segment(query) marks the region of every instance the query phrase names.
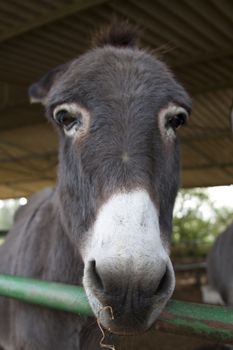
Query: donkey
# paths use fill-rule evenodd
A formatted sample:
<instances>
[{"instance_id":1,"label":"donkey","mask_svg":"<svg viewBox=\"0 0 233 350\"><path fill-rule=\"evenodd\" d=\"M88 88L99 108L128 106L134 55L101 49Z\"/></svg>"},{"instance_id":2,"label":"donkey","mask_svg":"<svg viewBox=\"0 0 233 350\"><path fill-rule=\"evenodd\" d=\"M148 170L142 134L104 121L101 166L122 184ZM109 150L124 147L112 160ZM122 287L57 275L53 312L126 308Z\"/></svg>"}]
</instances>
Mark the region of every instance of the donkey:
<instances>
[{"instance_id":1,"label":"donkey","mask_svg":"<svg viewBox=\"0 0 233 350\"><path fill-rule=\"evenodd\" d=\"M33 102L40 102L45 106L47 117L58 131L60 138L58 177L56 189L47 189L33 196L16 220L15 225L0 248L0 272L83 286L98 323L112 334L137 334L150 328L156 320L173 293L175 282L173 269L169 256L169 243L171 234L173 206L179 185L179 145L176 130L187 122L190 114L191 101L184 89L175 79L165 64L137 46L137 32L126 25L118 25L101 32L96 38L94 47L78 58L51 71L29 89L29 96ZM0 297L0 345L6 350L57 350L100 349L100 333L96 323L90 318L25 304Z\"/></svg>"},{"instance_id":2,"label":"donkey","mask_svg":"<svg viewBox=\"0 0 233 350\"><path fill-rule=\"evenodd\" d=\"M215 241L213 246L210 251L207 258L207 268L208 282L211 289L217 292L220 296L222 301L225 305L233 307L233 261L232 257L233 247L233 222L226 230L219 235Z\"/></svg>"}]
</instances>

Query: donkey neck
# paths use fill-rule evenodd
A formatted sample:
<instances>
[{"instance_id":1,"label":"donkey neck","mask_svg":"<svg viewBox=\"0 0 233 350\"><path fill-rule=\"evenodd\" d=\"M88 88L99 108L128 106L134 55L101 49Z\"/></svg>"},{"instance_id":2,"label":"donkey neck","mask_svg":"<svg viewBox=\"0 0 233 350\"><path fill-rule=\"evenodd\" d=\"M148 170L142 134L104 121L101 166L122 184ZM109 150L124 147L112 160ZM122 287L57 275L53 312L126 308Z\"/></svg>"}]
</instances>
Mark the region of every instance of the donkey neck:
<instances>
[{"instance_id":1,"label":"donkey neck","mask_svg":"<svg viewBox=\"0 0 233 350\"><path fill-rule=\"evenodd\" d=\"M69 234L63 222L58 202L58 193L56 189L51 199L52 203L52 210L50 211L50 215L44 216L46 221L47 221L46 225L49 231L50 241L48 244L46 267L44 271L44 276L45 278L53 281L71 283L81 285L82 273L83 268L81 259L78 252L78 247L75 247L73 243L70 241ZM46 211L46 205L43 210Z\"/></svg>"}]
</instances>

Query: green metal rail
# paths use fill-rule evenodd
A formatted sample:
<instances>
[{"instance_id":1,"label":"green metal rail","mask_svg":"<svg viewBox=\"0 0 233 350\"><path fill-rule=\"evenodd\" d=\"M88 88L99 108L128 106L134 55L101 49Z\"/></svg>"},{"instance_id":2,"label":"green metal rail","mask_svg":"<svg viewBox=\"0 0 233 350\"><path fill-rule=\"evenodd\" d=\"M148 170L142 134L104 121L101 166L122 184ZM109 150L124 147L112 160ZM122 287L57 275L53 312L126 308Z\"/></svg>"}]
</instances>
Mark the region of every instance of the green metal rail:
<instances>
[{"instance_id":1,"label":"green metal rail","mask_svg":"<svg viewBox=\"0 0 233 350\"><path fill-rule=\"evenodd\" d=\"M233 344L233 309L217 306L197 304L187 302L175 301L170 301L154 326L155 330L165 331L166 332L200 337L216 341ZM93 316L93 313L89 305L84 291L81 287L26 278L22 277L5 275L0 275L0 295L11 298L17 299L21 301L59 310Z\"/></svg>"}]
</instances>

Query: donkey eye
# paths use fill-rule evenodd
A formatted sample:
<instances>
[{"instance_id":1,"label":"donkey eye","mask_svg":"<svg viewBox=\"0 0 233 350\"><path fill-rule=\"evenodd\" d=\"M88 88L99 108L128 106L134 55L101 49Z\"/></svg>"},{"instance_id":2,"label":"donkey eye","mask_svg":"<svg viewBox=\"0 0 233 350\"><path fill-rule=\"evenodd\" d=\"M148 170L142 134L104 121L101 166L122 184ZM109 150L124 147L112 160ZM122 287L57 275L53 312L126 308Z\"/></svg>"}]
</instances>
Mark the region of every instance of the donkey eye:
<instances>
[{"instance_id":1,"label":"donkey eye","mask_svg":"<svg viewBox=\"0 0 233 350\"><path fill-rule=\"evenodd\" d=\"M184 125L185 125L186 121L186 116L183 114L179 114L169 119L167 124L169 125L167 126L174 128L172 129L177 129Z\"/></svg>"},{"instance_id":2,"label":"donkey eye","mask_svg":"<svg viewBox=\"0 0 233 350\"><path fill-rule=\"evenodd\" d=\"M77 131L82 124L82 115L80 111L74 105L70 104L71 105L66 105L58 106L54 111L53 115L55 120L58 125L62 126L66 134L71 136L71 135Z\"/></svg>"},{"instance_id":3,"label":"donkey eye","mask_svg":"<svg viewBox=\"0 0 233 350\"><path fill-rule=\"evenodd\" d=\"M174 130L178 129L184 125L185 125L188 117L188 113L184 108L180 107L180 109L179 107L174 115L168 115L167 118L166 127L169 128L169 127L173 129Z\"/></svg>"},{"instance_id":4,"label":"donkey eye","mask_svg":"<svg viewBox=\"0 0 233 350\"><path fill-rule=\"evenodd\" d=\"M66 128L72 125L72 124L76 122L76 117L74 116L68 111L64 109L62 109L57 112L54 117L58 124L61 125L65 126Z\"/></svg>"},{"instance_id":5,"label":"donkey eye","mask_svg":"<svg viewBox=\"0 0 233 350\"><path fill-rule=\"evenodd\" d=\"M66 136L71 137L77 136L76 139L84 136L87 131L89 127L90 118L90 114L88 110L78 104L73 102L74 103L64 103L57 106L55 108L53 111L53 118L56 122L63 130Z\"/></svg>"}]
</instances>

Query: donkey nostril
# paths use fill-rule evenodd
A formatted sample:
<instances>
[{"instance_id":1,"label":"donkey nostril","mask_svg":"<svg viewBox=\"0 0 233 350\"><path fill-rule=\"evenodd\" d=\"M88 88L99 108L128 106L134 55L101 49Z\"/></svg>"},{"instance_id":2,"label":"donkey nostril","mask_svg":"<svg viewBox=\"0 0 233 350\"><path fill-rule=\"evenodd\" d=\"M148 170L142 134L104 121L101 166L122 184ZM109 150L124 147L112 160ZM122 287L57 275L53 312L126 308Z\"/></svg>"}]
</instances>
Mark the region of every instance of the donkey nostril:
<instances>
[{"instance_id":1,"label":"donkey nostril","mask_svg":"<svg viewBox=\"0 0 233 350\"><path fill-rule=\"evenodd\" d=\"M102 280L97 270L96 263L95 259L89 262L89 271L90 277L92 281L92 282L98 289L103 290L104 288Z\"/></svg>"},{"instance_id":2,"label":"donkey nostril","mask_svg":"<svg viewBox=\"0 0 233 350\"><path fill-rule=\"evenodd\" d=\"M167 289L169 288L171 276L170 275L168 267L166 267L165 272L162 276L156 290L156 295L164 295L162 294L166 293Z\"/></svg>"}]
</instances>

